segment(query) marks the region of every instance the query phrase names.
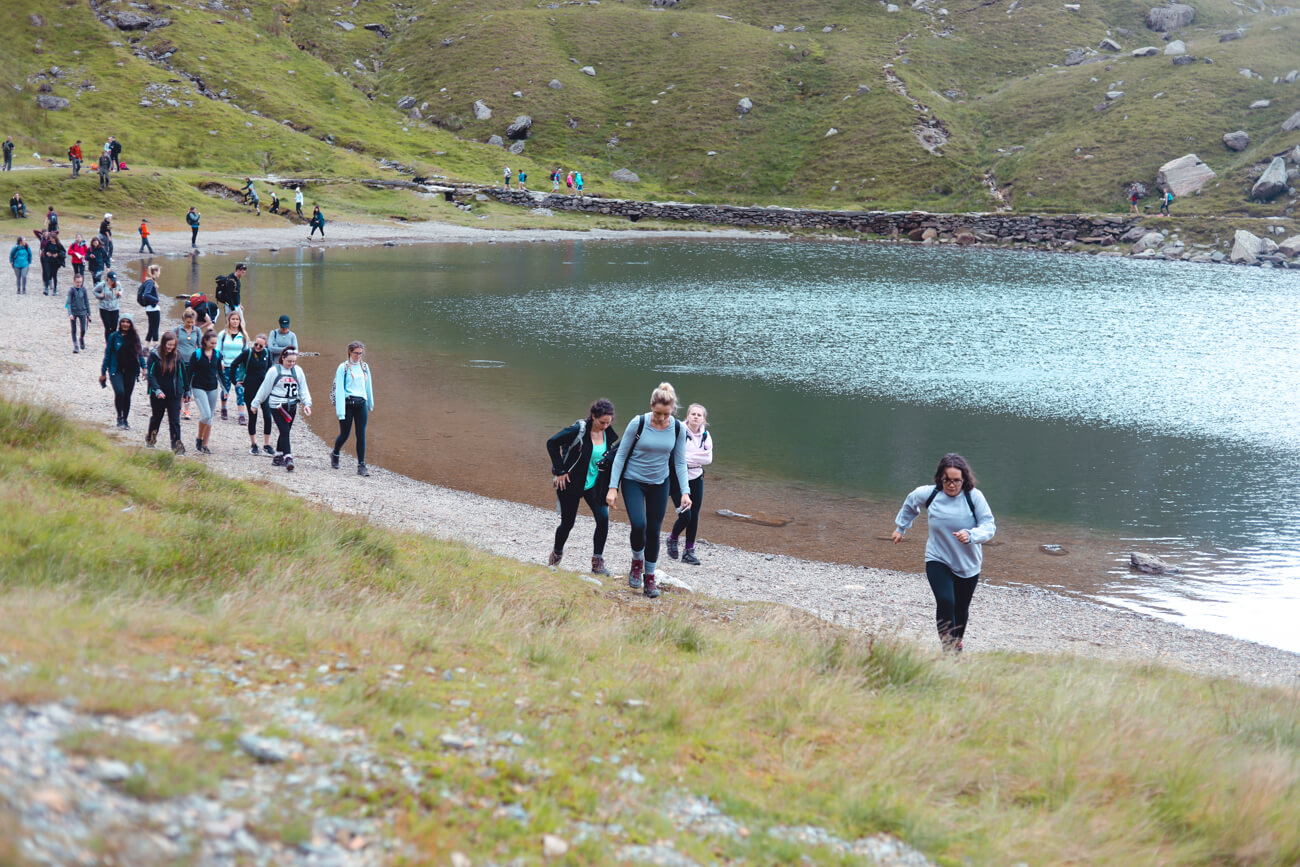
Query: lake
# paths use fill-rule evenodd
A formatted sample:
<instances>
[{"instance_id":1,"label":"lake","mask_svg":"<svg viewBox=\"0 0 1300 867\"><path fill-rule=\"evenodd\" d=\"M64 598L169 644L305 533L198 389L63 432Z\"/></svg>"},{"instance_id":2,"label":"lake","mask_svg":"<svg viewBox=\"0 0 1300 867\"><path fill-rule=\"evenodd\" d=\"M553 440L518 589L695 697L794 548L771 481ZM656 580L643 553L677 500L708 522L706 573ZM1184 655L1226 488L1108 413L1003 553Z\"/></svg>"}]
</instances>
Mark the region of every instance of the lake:
<instances>
[{"instance_id":1,"label":"lake","mask_svg":"<svg viewBox=\"0 0 1300 867\"><path fill-rule=\"evenodd\" d=\"M597 395L615 400L620 431L662 378L674 383L683 401L706 404L718 453L708 478L701 534L710 540L822 559L920 571L920 549L887 543L893 516L907 491L931 478L939 456L955 450L969 458L999 521L999 539L987 549L986 578L1080 595L1194 626L1300 651L1300 487L1290 483L1300 446L1299 372L1294 362L1300 273L1050 254L846 243L674 240L457 244L365 249L296 249L254 254L244 293L250 321L262 331L287 312L306 349L324 354L303 362L320 403L349 340L364 340L377 381L370 461L424 480L541 505L552 501L543 440L581 415ZM210 287L236 260L208 255L164 285ZM1136 576L1126 565L1132 549L1159 554L1183 570L1176 576ZM773 528L717 517L718 507L787 524ZM607 552L618 564L624 556L625 535L616 529ZM324 412L311 421L322 436L338 432Z\"/></svg>"}]
</instances>

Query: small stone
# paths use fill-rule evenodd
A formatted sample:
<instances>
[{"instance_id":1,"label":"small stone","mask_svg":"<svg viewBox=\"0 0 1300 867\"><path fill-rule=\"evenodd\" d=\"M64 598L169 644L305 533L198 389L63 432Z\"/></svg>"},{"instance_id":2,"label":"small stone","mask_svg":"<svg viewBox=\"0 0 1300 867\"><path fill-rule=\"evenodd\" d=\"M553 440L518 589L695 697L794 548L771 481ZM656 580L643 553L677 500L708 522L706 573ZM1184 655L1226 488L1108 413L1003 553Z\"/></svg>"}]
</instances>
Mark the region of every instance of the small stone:
<instances>
[{"instance_id":1,"label":"small stone","mask_svg":"<svg viewBox=\"0 0 1300 867\"><path fill-rule=\"evenodd\" d=\"M1171 566L1158 557L1140 552L1131 552L1130 557L1130 564L1134 569L1147 574L1155 574L1178 573L1179 569Z\"/></svg>"},{"instance_id":2,"label":"small stone","mask_svg":"<svg viewBox=\"0 0 1300 867\"><path fill-rule=\"evenodd\" d=\"M597 71L591 66L584 66L579 71L589 76L595 76Z\"/></svg>"},{"instance_id":3,"label":"small stone","mask_svg":"<svg viewBox=\"0 0 1300 867\"><path fill-rule=\"evenodd\" d=\"M347 21L335 20L335 25L346 32L350 32L355 29L355 25Z\"/></svg>"},{"instance_id":4,"label":"small stone","mask_svg":"<svg viewBox=\"0 0 1300 867\"><path fill-rule=\"evenodd\" d=\"M636 766L630 765L621 768L617 775L618 780L636 785L645 783L646 779L638 770Z\"/></svg>"},{"instance_id":5,"label":"small stone","mask_svg":"<svg viewBox=\"0 0 1300 867\"><path fill-rule=\"evenodd\" d=\"M747 97L743 97L738 101L737 108L738 115L746 115L752 111L754 105L751 99Z\"/></svg>"},{"instance_id":6,"label":"small stone","mask_svg":"<svg viewBox=\"0 0 1300 867\"><path fill-rule=\"evenodd\" d=\"M547 86L552 89L558 90L562 90L565 86L557 79L552 79Z\"/></svg>"},{"instance_id":7,"label":"small stone","mask_svg":"<svg viewBox=\"0 0 1300 867\"><path fill-rule=\"evenodd\" d=\"M1183 55L1187 53L1186 44L1181 40L1173 40L1166 45L1163 53L1168 56Z\"/></svg>"},{"instance_id":8,"label":"small stone","mask_svg":"<svg viewBox=\"0 0 1300 867\"><path fill-rule=\"evenodd\" d=\"M551 834L547 834L542 836L542 853L545 858L556 858L561 857L569 851L569 844L563 838Z\"/></svg>"},{"instance_id":9,"label":"small stone","mask_svg":"<svg viewBox=\"0 0 1300 867\"><path fill-rule=\"evenodd\" d=\"M832 127L825 133L824 138L830 137L838 134L839 130L836 128Z\"/></svg>"},{"instance_id":10,"label":"small stone","mask_svg":"<svg viewBox=\"0 0 1300 867\"><path fill-rule=\"evenodd\" d=\"M470 738L463 737L459 735L451 733L444 733L440 738L440 742L444 749L463 751L471 749L475 746L475 741Z\"/></svg>"},{"instance_id":11,"label":"small stone","mask_svg":"<svg viewBox=\"0 0 1300 867\"><path fill-rule=\"evenodd\" d=\"M450 867L472 867L472 862L470 858L463 853L457 851L453 851L450 856Z\"/></svg>"},{"instance_id":12,"label":"small stone","mask_svg":"<svg viewBox=\"0 0 1300 867\"><path fill-rule=\"evenodd\" d=\"M97 759L90 768L90 775L99 782L112 783L122 782L127 779L131 773L129 766L120 761L105 759Z\"/></svg>"},{"instance_id":13,"label":"small stone","mask_svg":"<svg viewBox=\"0 0 1300 867\"><path fill-rule=\"evenodd\" d=\"M238 746L246 753L258 761L264 763L277 763L285 761L289 756L292 750L290 744L278 738L266 738L254 735L250 733L244 733L238 739Z\"/></svg>"},{"instance_id":14,"label":"small stone","mask_svg":"<svg viewBox=\"0 0 1300 867\"><path fill-rule=\"evenodd\" d=\"M417 103L416 97L412 95L402 96L396 103L398 110L407 111L416 107Z\"/></svg>"}]
</instances>

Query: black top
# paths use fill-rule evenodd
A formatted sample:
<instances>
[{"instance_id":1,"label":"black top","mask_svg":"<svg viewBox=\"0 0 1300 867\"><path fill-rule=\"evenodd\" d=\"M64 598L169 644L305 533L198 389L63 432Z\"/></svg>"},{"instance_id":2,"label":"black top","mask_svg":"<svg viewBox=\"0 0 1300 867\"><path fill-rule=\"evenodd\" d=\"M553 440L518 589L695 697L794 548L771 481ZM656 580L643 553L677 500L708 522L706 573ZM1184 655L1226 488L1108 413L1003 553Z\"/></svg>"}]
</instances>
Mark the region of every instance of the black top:
<instances>
[{"instance_id":1,"label":"black top","mask_svg":"<svg viewBox=\"0 0 1300 867\"><path fill-rule=\"evenodd\" d=\"M583 493L593 451L591 423L586 424L578 447L573 444L578 435L580 422L576 422L552 436L547 442L546 447L552 463L552 475L569 474L570 483L566 490L574 489L579 493ZM605 430L607 454L612 454L616 449L619 437L612 424ZM603 471L597 478L595 487L604 490L608 488L609 474Z\"/></svg>"},{"instance_id":2,"label":"black top","mask_svg":"<svg viewBox=\"0 0 1300 867\"><path fill-rule=\"evenodd\" d=\"M256 395L272 363L269 350L264 349L259 353L250 346L243 350L231 365L231 376L234 381L243 383L247 395Z\"/></svg>"},{"instance_id":3,"label":"black top","mask_svg":"<svg viewBox=\"0 0 1300 867\"><path fill-rule=\"evenodd\" d=\"M178 355L176 364L172 371L170 376L163 373L161 358L155 349L149 356L147 364L147 375L148 387L151 394L161 391L167 396L173 398L180 398L185 393L186 365Z\"/></svg>"},{"instance_id":4,"label":"black top","mask_svg":"<svg viewBox=\"0 0 1300 867\"><path fill-rule=\"evenodd\" d=\"M218 388L220 383L220 372L223 366L221 354L214 348L211 358L205 357L201 348L195 352L195 354L187 366L186 381L186 392L195 390L210 391Z\"/></svg>"}]
</instances>

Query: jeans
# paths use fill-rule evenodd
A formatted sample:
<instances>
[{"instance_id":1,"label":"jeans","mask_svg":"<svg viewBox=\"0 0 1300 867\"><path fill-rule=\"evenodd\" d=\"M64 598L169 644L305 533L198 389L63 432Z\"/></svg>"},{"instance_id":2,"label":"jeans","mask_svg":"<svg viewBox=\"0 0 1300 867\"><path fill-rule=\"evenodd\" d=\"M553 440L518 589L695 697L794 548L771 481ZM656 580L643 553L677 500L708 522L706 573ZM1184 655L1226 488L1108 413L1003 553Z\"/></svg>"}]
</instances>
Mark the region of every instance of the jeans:
<instances>
[{"instance_id":1,"label":"jeans","mask_svg":"<svg viewBox=\"0 0 1300 867\"><path fill-rule=\"evenodd\" d=\"M118 418L123 421L128 420L133 392L138 374L127 376L121 372L110 375L109 380L114 392L114 400Z\"/></svg>"},{"instance_id":2,"label":"jeans","mask_svg":"<svg viewBox=\"0 0 1300 867\"><path fill-rule=\"evenodd\" d=\"M30 266L14 267L17 294L26 294L27 284L27 279L30 268Z\"/></svg>"},{"instance_id":3,"label":"jeans","mask_svg":"<svg viewBox=\"0 0 1300 867\"><path fill-rule=\"evenodd\" d=\"M625 478L620 483L629 521L631 525L630 541L633 552L643 550L648 573L650 564L657 562L660 542L659 536L668 500L669 484L667 479L657 485Z\"/></svg>"},{"instance_id":4,"label":"jeans","mask_svg":"<svg viewBox=\"0 0 1300 867\"><path fill-rule=\"evenodd\" d=\"M147 236L141 236L141 244L139 252L144 253L147 247L149 253L153 254L155 252L152 247L150 242Z\"/></svg>"},{"instance_id":5,"label":"jeans","mask_svg":"<svg viewBox=\"0 0 1300 867\"><path fill-rule=\"evenodd\" d=\"M108 173L101 170L99 173L99 189L103 190L108 187L110 182Z\"/></svg>"},{"instance_id":6,"label":"jeans","mask_svg":"<svg viewBox=\"0 0 1300 867\"><path fill-rule=\"evenodd\" d=\"M146 310L146 314L148 323L148 328L145 340L147 342L157 342L159 338L159 329L161 317L161 311L156 309L154 310Z\"/></svg>"},{"instance_id":7,"label":"jeans","mask_svg":"<svg viewBox=\"0 0 1300 867\"><path fill-rule=\"evenodd\" d=\"M72 164L72 177L78 177L82 164L82 160L77 158L72 158L71 162Z\"/></svg>"},{"instance_id":8,"label":"jeans","mask_svg":"<svg viewBox=\"0 0 1300 867\"><path fill-rule=\"evenodd\" d=\"M150 393L151 415L148 427L148 431L151 436L159 431L164 412L167 418L172 447L181 442L180 407L181 399L180 394L158 398L156 394Z\"/></svg>"},{"instance_id":9,"label":"jeans","mask_svg":"<svg viewBox=\"0 0 1300 867\"><path fill-rule=\"evenodd\" d=\"M118 327L120 315L120 310L107 310L100 308L99 313L105 332L106 341L111 338L112 334Z\"/></svg>"},{"instance_id":10,"label":"jeans","mask_svg":"<svg viewBox=\"0 0 1300 867\"><path fill-rule=\"evenodd\" d=\"M936 624L941 641L945 647L951 647L961 640L968 621L969 607L979 580L979 575L968 578L959 577L945 564L938 561L926 561L926 574L936 600Z\"/></svg>"},{"instance_id":11,"label":"jeans","mask_svg":"<svg viewBox=\"0 0 1300 867\"><path fill-rule=\"evenodd\" d=\"M598 496L598 488L594 487L583 491L578 491L579 480L575 479L567 485L566 489L557 493L557 502L562 520L555 532L554 552L562 553L568 537L574 525L580 504L585 500L589 507L596 522L596 527L593 538L593 556L602 557L608 533L608 507L603 497Z\"/></svg>"},{"instance_id":12,"label":"jeans","mask_svg":"<svg viewBox=\"0 0 1300 867\"><path fill-rule=\"evenodd\" d=\"M368 419L368 405L364 399L345 398L345 417L339 421L340 432L334 443L333 453L337 455L350 436L354 422L356 426L356 449L358 462L364 464L366 448L366 430Z\"/></svg>"},{"instance_id":13,"label":"jeans","mask_svg":"<svg viewBox=\"0 0 1300 867\"><path fill-rule=\"evenodd\" d=\"M702 503L703 475L695 479L688 480L689 492L693 507L687 512L678 514L672 527L670 535L675 538L681 535L682 531L686 530L685 549L693 549L696 540ZM670 496L675 507L681 505L681 492L675 474L670 474Z\"/></svg>"},{"instance_id":14,"label":"jeans","mask_svg":"<svg viewBox=\"0 0 1300 867\"><path fill-rule=\"evenodd\" d=\"M78 344L78 326L80 329L80 343L84 346L85 334L89 317L84 314L74 314L70 316L70 323L71 333L74 349Z\"/></svg>"},{"instance_id":15,"label":"jeans","mask_svg":"<svg viewBox=\"0 0 1300 867\"><path fill-rule=\"evenodd\" d=\"M283 405L279 408L271 409L270 413L278 430L278 436L276 448L277 452L282 455L291 455L290 435L292 426L297 413L297 403L290 405Z\"/></svg>"}]
</instances>

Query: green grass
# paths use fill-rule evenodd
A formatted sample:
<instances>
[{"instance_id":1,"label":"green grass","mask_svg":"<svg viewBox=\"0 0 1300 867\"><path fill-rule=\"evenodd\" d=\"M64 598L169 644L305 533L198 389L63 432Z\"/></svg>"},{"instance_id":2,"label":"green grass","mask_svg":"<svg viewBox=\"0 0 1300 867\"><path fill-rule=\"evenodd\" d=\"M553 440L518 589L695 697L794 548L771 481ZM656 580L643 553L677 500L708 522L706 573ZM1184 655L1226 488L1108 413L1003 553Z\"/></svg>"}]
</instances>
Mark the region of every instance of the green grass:
<instances>
[{"instance_id":1,"label":"green grass","mask_svg":"<svg viewBox=\"0 0 1300 867\"><path fill-rule=\"evenodd\" d=\"M535 857L538 834L576 820L620 822L633 842L666 839L700 862L787 863L803 852L765 833L775 825L819 824L848 839L884 831L897 835L943 864L1292 864L1300 855L1294 804L1300 795L1300 699L1295 692L1185 675L1153 666L1118 666L1063 656L988 653L954 661L884 635L859 635L781 608L667 595L655 603L449 543L382 530L253 484L225 479L171 455L123 449L44 410L4 400L0 404L0 494L9 507L0 529L0 650L11 662L0 699L37 702L72 694L83 710L129 715L156 708L191 709L199 716L194 742L166 748L81 735L67 746L82 755L116 758L145 768L123 786L144 799L209 790L220 777L247 773L232 740L245 725L284 735L257 703L243 705L235 721L217 719L230 684L203 676L161 682L169 667L233 666L258 689L292 686L329 722L363 730L382 759L409 761L428 783L420 794L355 778L321 803L335 814L389 816L400 835L428 857L456 848L481 858ZM710 796L750 831L747 837L702 839L673 830L659 806L672 789ZM525 741L489 767L444 752L438 738L471 722L487 738L514 731ZM288 808L255 828L261 836L295 843L310 825ZM574 847L567 863L593 863L609 857L608 841ZM342 656L351 664L335 686L321 680L315 667ZM498 805L518 803L530 814L529 824L492 817ZM647 778L634 792L615 775L631 763ZM842 863L819 851L817 863Z\"/></svg>"}]
</instances>

